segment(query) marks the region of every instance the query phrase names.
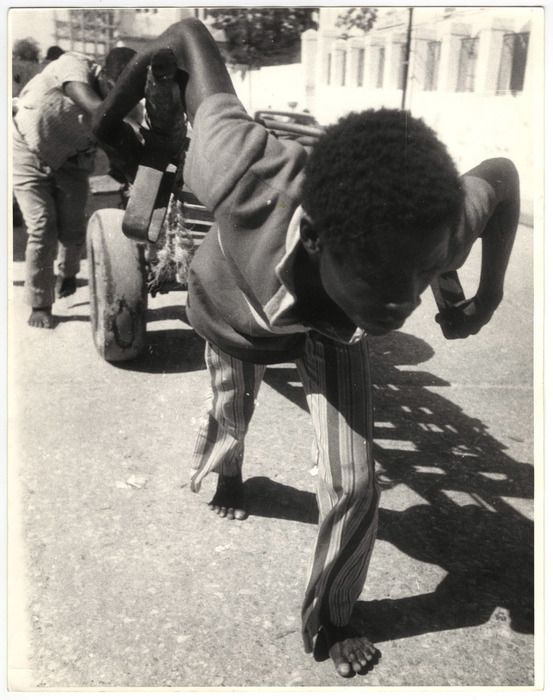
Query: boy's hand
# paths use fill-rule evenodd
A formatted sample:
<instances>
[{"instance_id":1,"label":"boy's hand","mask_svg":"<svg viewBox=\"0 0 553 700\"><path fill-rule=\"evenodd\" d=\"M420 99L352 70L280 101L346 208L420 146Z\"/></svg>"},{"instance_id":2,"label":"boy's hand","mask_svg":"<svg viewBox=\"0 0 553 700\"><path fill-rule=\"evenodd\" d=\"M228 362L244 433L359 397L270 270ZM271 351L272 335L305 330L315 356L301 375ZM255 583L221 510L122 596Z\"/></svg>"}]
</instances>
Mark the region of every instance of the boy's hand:
<instances>
[{"instance_id":1,"label":"boy's hand","mask_svg":"<svg viewBox=\"0 0 553 700\"><path fill-rule=\"evenodd\" d=\"M461 302L447 309L442 311L435 316L435 320L440 324L444 338L451 339L466 338L470 335L474 335L478 333L482 327L488 323L499 304L500 300L483 300L477 296Z\"/></svg>"}]
</instances>

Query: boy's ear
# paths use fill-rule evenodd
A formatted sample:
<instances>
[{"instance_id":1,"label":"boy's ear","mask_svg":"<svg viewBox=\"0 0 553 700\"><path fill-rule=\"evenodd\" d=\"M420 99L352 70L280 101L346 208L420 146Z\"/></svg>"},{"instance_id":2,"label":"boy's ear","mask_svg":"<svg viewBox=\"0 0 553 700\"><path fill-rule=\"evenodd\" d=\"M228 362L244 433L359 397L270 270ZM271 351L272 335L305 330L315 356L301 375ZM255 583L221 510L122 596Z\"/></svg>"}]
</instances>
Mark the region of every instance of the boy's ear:
<instances>
[{"instance_id":1,"label":"boy's ear","mask_svg":"<svg viewBox=\"0 0 553 700\"><path fill-rule=\"evenodd\" d=\"M314 227L312 221L308 215L304 211L300 223L300 237L304 247L309 254L316 254L320 253L321 247L321 242L319 236Z\"/></svg>"}]
</instances>

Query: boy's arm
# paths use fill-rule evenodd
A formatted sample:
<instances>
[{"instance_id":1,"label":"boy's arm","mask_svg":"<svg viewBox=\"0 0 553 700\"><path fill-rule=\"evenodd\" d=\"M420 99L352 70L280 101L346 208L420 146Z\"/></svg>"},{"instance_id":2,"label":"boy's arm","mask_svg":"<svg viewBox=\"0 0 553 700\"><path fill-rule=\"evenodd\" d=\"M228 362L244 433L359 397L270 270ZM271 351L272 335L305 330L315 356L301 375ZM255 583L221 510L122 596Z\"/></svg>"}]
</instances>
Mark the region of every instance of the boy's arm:
<instances>
[{"instance_id":1,"label":"boy's arm","mask_svg":"<svg viewBox=\"0 0 553 700\"><path fill-rule=\"evenodd\" d=\"M436 318L446 338L464 338L477 333L491 318L503 298L504 280L518 225L520 209L519 181L517 169L510 160L503 158L488 159L469 171L466 175L481 178L490 185L494 193L494 209L480 235L482 242L482 250L480 280L476 296L453 308L449 314L440 313Z\"/></svg>"},{"instance_id":2,"label":"boy's arm","mask_svg":"<svg viewBox=\"0 0 553 700\"><path fill-rule=\"evenodd\" d=\"M95 115L97 109L101 105L102 101L98 94L95 92L91 86L83 82L77 81L68 81L63 86L63 92L76 104L84 111L91 116Z\"/></svg>"},{"instance_id":3,"label":"boy's arm","mask_svg":"<svg viewBox=\"0 0 553 700\"><path fill-rule=\"evenodd\" d=\"M122 120L143 97L148 67L152 57L159 49L170 48L175 55L179 72L179 82L188 117L192 123L198 107L205 98L216 93L235 93L232 82L216 43L203 23L194 18L187 18L170 27L133 58L119 78L114 88L96 111L93 120L93 132L100 142L116 148L128 146Z\"/></svg>"},{"instance_id":4,"label":"boy's arm","mask_svg":"<svg viewBox=\"0 0 553 700\"><path fill-rule=\"evenodd\" d=\"M503 298L504 280L518 225L520 212L520 197L518 172L513 162L503 157L485 161L467 174L482 178L488 181L494 189L497 197L497 206L482 235L482 258L480 282L476 296L480 302L495 310Z\"/></svg>"}]
</instances>

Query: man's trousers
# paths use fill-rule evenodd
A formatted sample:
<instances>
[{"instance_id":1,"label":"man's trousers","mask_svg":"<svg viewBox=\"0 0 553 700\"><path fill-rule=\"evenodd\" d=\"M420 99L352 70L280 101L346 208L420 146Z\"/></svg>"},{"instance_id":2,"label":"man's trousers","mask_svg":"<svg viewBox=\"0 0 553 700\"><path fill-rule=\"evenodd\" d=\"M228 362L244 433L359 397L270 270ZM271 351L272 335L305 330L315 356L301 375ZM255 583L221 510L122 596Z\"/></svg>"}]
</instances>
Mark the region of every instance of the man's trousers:
<instances>
[{"instance_id":1,"label":"man's trousers","mask_svg":"<svg viewBox=\"0 0 553 700\"><path fill-rule=\"evenodd\" d=\"M81 255L86 236L86 208L90 168L84 169L76 162L70 160L54 171L31 152L18 134L14 134L13 145L13 189L27 228L25 295L26 302L35 309L53 305L55 283L54 264L59 247L58 269L62 277L73 277L79 272Z\"/></svg>"},{"instance_id":2,"label":"man's trousers","mask_svg":"<svg viewBox=\"0 0 553 700\"><path fill-rule=\"evenodd\" d=\"M368 343L366 339L352 345L339 344L314 333L309 333L304 354L296 363L306 395L315 433L313 447L314 462L318 470L317 498L319 510L319 529L302 611L303 637L306 651L312 651L314 639L325 620L340 627L348 623L355 603L362 591L376 534L379 492L375 477L372 449L372 414ZM211 380L211 392L209 410L199 430L194 452L192 491L198 491L203 478L211 471L226 475L241 474L245 437L265 368L233 358L212 345L206 344L206 361Z\"/></svg>"}]
</instances>

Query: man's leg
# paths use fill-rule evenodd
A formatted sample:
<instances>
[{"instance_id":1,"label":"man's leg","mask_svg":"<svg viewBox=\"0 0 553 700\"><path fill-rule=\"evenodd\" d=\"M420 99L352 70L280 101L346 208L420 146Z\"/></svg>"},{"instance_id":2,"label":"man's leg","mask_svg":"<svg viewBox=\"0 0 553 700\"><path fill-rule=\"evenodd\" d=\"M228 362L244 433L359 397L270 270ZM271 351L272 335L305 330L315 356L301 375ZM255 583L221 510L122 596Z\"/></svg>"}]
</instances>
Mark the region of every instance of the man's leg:
<instances>
[{"instance_id":1,"label":"man's leg","mask_svg":"<svg viewBox=\"0 0 553 700\"><path fill-rule=\"evenodd\" d=\"M367 638L348 627L353 607L363 588L376 534L379 492L375 477L372 450L372 413L368 347L366 339L352 346L339 345L312 333L307 341L305 355L297 364L306 393L315 431L319 477L317 496L319 507L319 531L302 613L304 639L306 651L313 651L313 641L322 626L328 650L341 676L365 669L378 658L379 653Z\"/></svg>"},{"instance_id":2,"label":"man's leg","mask_svg":"<svg viewBox=\"0 0 553 700\"><path fill-rule=\"evenodd\" d=\"M213 470L219 474L217 490L210 504L211 508L222 517L242 519L247 516L243 501L242 484L242 467L245 437L265 369L265 365L257 365L237 360L207 342L205 357L211 381L211 390L208 410L199 430L194 451L194 473L191 480L191 487L194 492L198 492L204 477Z\"/></svg>"},{"instance_id":3,"label":"man's leg","mask_svg":"<svg viewBox=\"0 0 553 700\"><path fill-rule=\"evenodd\" d=\"M32 308L29 324L37 327L52 328L53 324L51 309L54 299L54 263L57 247L57 220L54 193L53 177L50 169L31 153L20 139L14 137L13 166L13 186L15 195L23 216L27 230L27 241L25 259L25 300Z\"/></svg>"},{"instance_id":4,"label":"man's leg","mask_svg":"<svg viewBox=\"0 0 553 700\"><path fill-rule=\"evenodd\" d=\"M88 180L89 172L77 167L69 161L57 171L55 179L56 185L55 193L58 218L58 237L60 244L58 251L58 265L59 277L56 286L57 296L61 298L73 294L76 289L76 277L80 269L80 261L86 237L86 207L88 195Z\"/></svg>"}]
</instances>

